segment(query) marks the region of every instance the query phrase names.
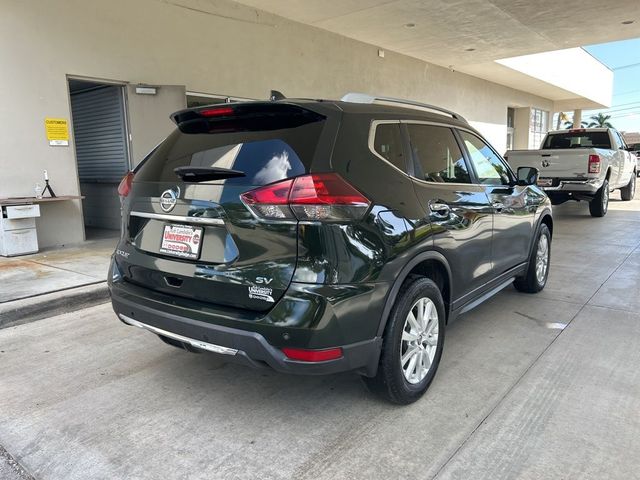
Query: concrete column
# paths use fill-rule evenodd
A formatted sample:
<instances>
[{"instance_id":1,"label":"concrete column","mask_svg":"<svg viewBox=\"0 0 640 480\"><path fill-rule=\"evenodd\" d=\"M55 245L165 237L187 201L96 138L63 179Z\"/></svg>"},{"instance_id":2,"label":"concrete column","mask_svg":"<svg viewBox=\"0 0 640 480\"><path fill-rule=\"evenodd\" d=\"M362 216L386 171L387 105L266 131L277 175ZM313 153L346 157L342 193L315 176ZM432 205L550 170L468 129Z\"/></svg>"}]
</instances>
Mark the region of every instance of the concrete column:
<instances>
[{"instance_id":1,"label":"concrete column","mask_svg":"<svg viewBox=\"0 0 640 480\"><path fill-rule=\"evenodd\" d=\"M581 127L582 117L582 110L580 109L575 109L574 111L573 120L573 124L574 128L579 128Z\"/></svg>"},{"instance_id":2,"label":"concrete column","mask_svg":"<svg viewBox=\"0 0 640 480\"><path fill-rule=\"evenodd\" d=\"M531 109L527 106L522 108L516 108L514 118L514 149L528 149L530 128L530 123Z\"/></svg>"}]
</instances>

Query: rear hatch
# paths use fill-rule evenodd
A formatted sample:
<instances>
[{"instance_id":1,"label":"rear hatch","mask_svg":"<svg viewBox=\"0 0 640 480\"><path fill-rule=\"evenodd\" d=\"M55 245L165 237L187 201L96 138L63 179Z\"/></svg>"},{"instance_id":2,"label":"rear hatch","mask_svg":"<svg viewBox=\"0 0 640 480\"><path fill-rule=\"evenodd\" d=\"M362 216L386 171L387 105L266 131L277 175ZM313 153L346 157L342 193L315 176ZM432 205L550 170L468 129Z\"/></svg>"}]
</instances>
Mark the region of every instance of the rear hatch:
<instances>
[{"instance_id":1,"label":"rear hatch","mask_svg":"<svg viewBox=\"0 0 640 480\"><path fill-rule=\"evenodd\" d=\"M119 257L125 280L154 290L209 303L260 311L268 310L284 294L294 273L297 256L297 220L272 222L259 219L242 203L240 195L255 188L308 173L317 155L325 156L334 136L324 115L293 104L253 102L177 112L173 117L179 127L147 157L136 171L124 205L124 235L127 258Z\"/></svg>"}]
</instances>

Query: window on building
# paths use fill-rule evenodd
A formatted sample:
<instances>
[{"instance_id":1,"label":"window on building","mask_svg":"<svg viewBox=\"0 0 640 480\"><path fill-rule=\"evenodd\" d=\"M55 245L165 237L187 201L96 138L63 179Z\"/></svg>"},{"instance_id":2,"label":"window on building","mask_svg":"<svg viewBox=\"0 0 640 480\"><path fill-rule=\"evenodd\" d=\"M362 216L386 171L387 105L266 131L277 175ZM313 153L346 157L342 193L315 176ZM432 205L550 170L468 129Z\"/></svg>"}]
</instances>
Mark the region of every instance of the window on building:
<instances>
[{"instance_id":1,"label":"window on building","mask_svg":"<svg viewBox=\"0 0 640 480\"><path fill-rule=\"evenodd\" d=\"M514 128L515 124L515 109L511 107L507 107L507 127L510 128Z\"/></svg>"},{"instance_id":2,"label":"window on building","mask_svg":"<svg viewBox=\"0 0 640 480\"><path fill-rule=\"evenodd\" d=\"M549 112L540 109L532 108L531 110L529 140L529 149L538 149L548 129Z\"/></svg>"},{"instance_id":3,"label":"window on building","mask_svg":"<svg viewBox=\"0 0 640 480\"><path fill-rule=\"evenodd\" d=\"M450 128L418 124L409 124L408 128L413 152L418 162L416 166L416 177L422 180L441 183L471 183L468 169L460 148Z\"/></svg>"},{"instance_id":4,"label":"window on building","mask_svg":"<svg viewBox=\"0 0 640 480\"><path fill-rule=\"evenodd\" d=\"M507 150L513 149L514 138L515 128L514 129L515 123L515 109L511 107L507 107L507 137L506 146Z\"/></svg>"}]
</instances>

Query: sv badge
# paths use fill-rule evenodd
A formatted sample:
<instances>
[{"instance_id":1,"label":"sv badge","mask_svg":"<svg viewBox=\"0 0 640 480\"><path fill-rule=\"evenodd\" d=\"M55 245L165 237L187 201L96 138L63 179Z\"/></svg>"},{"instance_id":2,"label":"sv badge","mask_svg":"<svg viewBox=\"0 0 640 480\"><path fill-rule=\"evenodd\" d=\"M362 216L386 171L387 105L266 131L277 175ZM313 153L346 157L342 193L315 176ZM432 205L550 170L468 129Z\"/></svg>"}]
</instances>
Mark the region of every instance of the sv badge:
<instances>
[{"instance_id":1,"label":"sv badge","mask_svg":"<svg viewBox=\"0 0 640 480\"><path fill-rule=\"evenodd\" d=\"M273 280L272 278L264 277L256 277L255 283L260 284L269 285L272 281Z\"/></svg>"}]
</instances>

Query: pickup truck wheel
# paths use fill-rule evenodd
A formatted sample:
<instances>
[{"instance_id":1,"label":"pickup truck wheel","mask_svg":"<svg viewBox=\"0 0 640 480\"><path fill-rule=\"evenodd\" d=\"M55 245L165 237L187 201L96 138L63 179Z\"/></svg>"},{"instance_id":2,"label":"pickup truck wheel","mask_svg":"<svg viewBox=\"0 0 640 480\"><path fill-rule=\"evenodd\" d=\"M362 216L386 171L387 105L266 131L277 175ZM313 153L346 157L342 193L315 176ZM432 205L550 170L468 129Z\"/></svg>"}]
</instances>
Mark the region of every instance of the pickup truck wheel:
<instances>
[{"instance_id":1,"label":"pickup truck wheel","mask_svg":"<svg viewBox=\"0 0 640 480\"><path fill-rule=\"evenodd\" d=\"M634 198L636 183L636 173L634 172L631 177L629 183L624 187L620 189L621 193L621 197L623 201L629 201Z\"/></svg>"},{"instance_id":2,"label":"pickup truck wheel","mask_svg":"<svg viewBox=\"0 0 640 480\"><path fill-rule=\"evenodd\" d=\"M594 197L589 203L589 208L591 216L596 217L602 217L606 215L608 209L609 195L609 185L608 180L605 180L603 184Z\"/></svg>"},{"instance_id":3,"label":"pickup truck wheel","mask_svg":"<svg viewBox=\"0 0 640 480\"><path fill-rule=\"evenodd\" d=\"M522 277L515 278L514 285L517 290L527 293L536 293L540 291L545 287L548 277L550 261L551 239L551 235L547 225L541 223L536 239L536 243L530 256L526 272Z\"/></svg>"},{"instance_id":4,"label":"pickup truck wheel","mask_svg":"<svg viewBox=\"0 0 640 480\"><path fill-rule=\"evenodd\" d=\"M431 279L420 277L406 282L400 291L390 314L385 330L379 366L376 376L372 378L362 377L365 384L369 390L396 404L409 404L419 399L428 388L434 377L442 355L445 330L445 307L441 292L437 286Z\"/></svg>"}]
</instances>

